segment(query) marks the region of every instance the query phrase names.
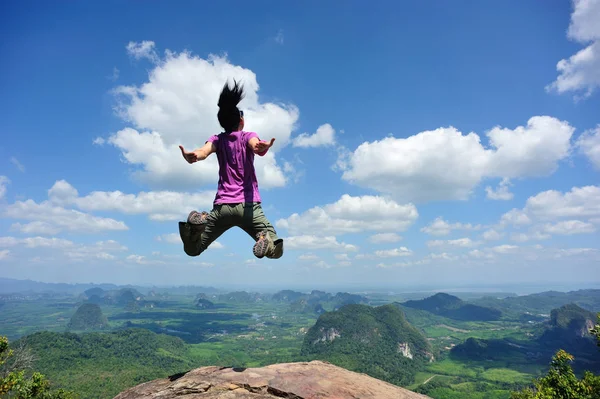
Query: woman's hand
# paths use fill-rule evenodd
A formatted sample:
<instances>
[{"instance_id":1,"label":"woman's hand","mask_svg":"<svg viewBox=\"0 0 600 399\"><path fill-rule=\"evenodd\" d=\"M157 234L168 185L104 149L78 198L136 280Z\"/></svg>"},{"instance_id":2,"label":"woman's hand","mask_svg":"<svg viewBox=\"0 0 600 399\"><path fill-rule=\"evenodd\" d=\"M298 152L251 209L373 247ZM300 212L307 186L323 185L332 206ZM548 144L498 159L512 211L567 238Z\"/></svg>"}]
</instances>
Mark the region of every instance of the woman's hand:
<instances>
[{"instance_id":1,"label":"woman's hand","mask_svg":"<svg viewBox=\"0 0 600 399\"><path fill-rule=\"evenodd\" d=\"M189 152L185 151L183 147L183 146L180 145L179 148L181 149L182 155L187 162L191 164L196 162L199 160L197 155L195 151Z\"/></svg>"},{"instance_id":2,"label":"woman's hand","mask_svg":"<svg viewBox=\"0 0 600 399\"><path fill-rule=\"evenodd\" d=\"M271 142L263 141L259 141L256 146L256 153L261 154L263 154L267 152L268 150L273 144L275 140L275 138L273 138L269 141Z\"/></svg>"}]
</instances>

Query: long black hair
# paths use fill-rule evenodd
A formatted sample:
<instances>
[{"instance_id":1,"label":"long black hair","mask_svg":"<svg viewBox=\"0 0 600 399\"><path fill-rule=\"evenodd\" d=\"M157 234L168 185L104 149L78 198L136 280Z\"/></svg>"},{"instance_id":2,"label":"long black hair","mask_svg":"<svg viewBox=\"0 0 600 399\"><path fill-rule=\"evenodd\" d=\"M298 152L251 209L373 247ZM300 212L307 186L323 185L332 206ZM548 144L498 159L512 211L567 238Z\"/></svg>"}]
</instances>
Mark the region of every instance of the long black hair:
<instances>
[{"instance_id":1,"label":"long black hair","mask_svg":"<svg viewBox=\"0 0 600 399\"><path fill-rule=\"evenodd\" d=\"M226 82L221 92L218 103L219 109L217 116L220 124L225 130L225 132L229 132L236 131L240 123L240 112L236 105L244 98L243 86L239 85L234 79L234 85L231 89L228 82Z\"/></svg>"}]
</instances>

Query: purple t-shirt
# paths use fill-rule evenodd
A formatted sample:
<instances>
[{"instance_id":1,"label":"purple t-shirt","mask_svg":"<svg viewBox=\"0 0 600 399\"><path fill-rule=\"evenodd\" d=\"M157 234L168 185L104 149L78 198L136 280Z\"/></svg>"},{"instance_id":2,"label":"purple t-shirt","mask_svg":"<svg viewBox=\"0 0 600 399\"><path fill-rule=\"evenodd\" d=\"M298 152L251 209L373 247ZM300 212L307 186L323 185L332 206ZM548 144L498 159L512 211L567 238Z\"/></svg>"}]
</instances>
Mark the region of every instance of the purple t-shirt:
<instances>
[{"instance_id":1,"label":"purple t-shirt","mask_svg":"<svg viewBox=\"0 0 600 399\"><path fill-rule=\"evenodd\" d=\"M252 202L261 202L254 166L254 153L248 146L248 141L253 137L259 137L255 132L236 131L238 132L222 133L212 136L206 141L214 143L219 164L219 174L218 189L215 197L214 204L226 204Z\"/></svg>"}]
</instances>

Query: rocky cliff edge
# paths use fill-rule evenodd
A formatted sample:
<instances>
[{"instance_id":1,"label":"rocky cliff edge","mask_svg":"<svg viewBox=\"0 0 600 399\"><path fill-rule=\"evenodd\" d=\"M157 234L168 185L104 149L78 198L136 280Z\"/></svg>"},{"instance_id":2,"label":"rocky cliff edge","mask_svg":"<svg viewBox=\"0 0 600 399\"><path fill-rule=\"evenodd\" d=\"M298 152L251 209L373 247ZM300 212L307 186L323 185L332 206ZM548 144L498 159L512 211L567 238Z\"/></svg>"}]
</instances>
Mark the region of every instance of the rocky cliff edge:
<instances>
[{"instance_id":1,"label":"rocky cliff edge","mask_svg":"<svg viewBox=\"0 0 600 399\"><path fill-rule=\"evenodd\" d=\"M313 361L309 362L284 363L258 368L244 368L203 367L173 376L144 383L126 390L113 399L131 399L138 398L169 399L173 398L190 399L270 399L274 398L305 399L423 399L428 397L362 374L350 371L322 361Z\"/></svg>"}]
</instances>

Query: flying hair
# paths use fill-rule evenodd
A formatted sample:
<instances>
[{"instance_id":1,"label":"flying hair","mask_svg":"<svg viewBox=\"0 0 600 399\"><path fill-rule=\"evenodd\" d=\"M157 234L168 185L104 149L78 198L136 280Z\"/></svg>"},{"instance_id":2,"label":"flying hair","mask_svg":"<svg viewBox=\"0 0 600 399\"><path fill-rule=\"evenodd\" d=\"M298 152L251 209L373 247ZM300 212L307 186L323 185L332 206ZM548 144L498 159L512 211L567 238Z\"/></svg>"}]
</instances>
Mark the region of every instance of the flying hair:
<instances>
[{"instance_id":1,"label":"flying hair","mask_svg":"<svg viewBox=\"0 0 600 399\"><path fill-rule=\"evenodd\" d=\"M237 130L240 123L240 112L236 105L244 98L243 86L239 85L234 78L234 84L232 88L230 87L228 82L226 82L221 92L218 103L219 111L217 115L220 125L224 128L226 132L231 132Z\"/></svg>"}]
</instances>

